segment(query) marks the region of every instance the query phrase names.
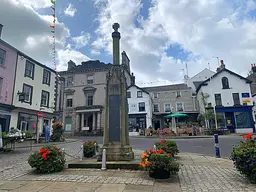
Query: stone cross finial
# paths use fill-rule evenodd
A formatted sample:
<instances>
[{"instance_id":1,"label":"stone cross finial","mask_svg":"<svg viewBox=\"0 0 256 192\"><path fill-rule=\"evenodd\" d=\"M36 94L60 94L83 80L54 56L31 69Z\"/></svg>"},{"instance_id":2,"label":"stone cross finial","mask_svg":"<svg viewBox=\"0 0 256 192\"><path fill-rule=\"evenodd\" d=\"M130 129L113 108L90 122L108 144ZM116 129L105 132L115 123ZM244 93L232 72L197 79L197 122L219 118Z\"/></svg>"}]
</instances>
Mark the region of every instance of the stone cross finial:
<instances>
[{"instance_id":1,"label":"stone cross finial","mask_svg":"<svg viewBox=\"0 0 256 192\"><path fill-rule=\"evenodd\" d=\"M114 23L112 27L115 31L116 32L118 32L118 28L121 26L117 23Z\"/></svg>"}]
</instances>

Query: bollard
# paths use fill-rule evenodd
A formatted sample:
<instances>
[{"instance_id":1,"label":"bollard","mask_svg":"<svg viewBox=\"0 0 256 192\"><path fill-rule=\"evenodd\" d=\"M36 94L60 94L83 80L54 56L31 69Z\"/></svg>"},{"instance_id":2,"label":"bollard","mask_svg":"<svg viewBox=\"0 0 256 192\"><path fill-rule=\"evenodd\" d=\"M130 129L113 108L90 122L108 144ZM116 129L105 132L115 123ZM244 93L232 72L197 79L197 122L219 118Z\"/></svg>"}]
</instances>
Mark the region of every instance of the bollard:
<instances>
[{"instance_id":1,"label":"bollard","mask_svg":"<svg viewBox=\"0 0 256 192\"><path fill-rule=\"evenodd\" d=\"M106 149L103 149L102 156L102 166L101 170L106 170Z\"/></svg>"},{"instance_id":2,"label":"bollard","mask_svg":"<svg viewBox=\"0 0 256 192\"><path fill-rule=\"evenodd\" d=\"M219 143L218 134L214 134L215 143L214 147L215 145L216 157L217 158L221 158L220 154Z\"/></svg>"},{"instance_id":3,"label":"bollard","mask_svg":"<svg viewBox=\"0 0 256 192\"><path fill-rule=\"evenodd\" d=\"M3 146L2 133L2 125L0 123L0 151L3 150Z\"/></svg>"},{"instance_id":4,"label":"bollard","mask_svg":"<svg viewBox=\"0 0 256 192\"><path fill-rule=\"evenodd\" d=\"M83 143L81 146L80 160L81 162L83 160L84 152L83 147Z\"/></svg>"},{"instance_id":5,"label":"bollard","mask_svg":"<svg viewBox=\"0 0 256 192\"><path fill-rule=\"evenodd\" d=\"M65 158L65 148L62 148L62 152L64 155Z\"/></svg>"},{"instance_id":6,"label":"bollard","mask_svg":"<svg viewBox=\"0 0 256 192\"><path fill-rule=\"evenodd\" d=\"M97 143L95 141L94 145L95 149L95 155L97 155Z\"/></svg>"},{"instance_id":7,"label":"bollard","mask_svg":"<svg viewBox=\"0 0 256 192\"><path fill-rule=\"evenodd\" d=\"M154 145L153 148L153 150L156 150L156 145Z\"/></svg>"}]
</instances>

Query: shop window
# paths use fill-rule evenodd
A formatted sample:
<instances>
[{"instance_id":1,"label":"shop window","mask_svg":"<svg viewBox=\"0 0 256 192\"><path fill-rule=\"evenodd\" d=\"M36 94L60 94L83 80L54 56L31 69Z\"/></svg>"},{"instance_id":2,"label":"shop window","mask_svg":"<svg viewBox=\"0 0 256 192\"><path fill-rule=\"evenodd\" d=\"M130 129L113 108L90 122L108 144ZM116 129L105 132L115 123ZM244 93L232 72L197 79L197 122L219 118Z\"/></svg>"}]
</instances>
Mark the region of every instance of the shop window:
<instances>
[{"instance_id":1,"label":"shop window","mask_svg":"<svg viewBox=\"0 0 256 192\"><path fill-rule=\"evenodd\" d=\"M227 77L223 77L222 80L222 85L223 89L229 89L229 82Z\"/></svg>"},{"instance_id":2,"label":"shop window","mask_svg":"<svg viewBox=\"0 0 256 192\"><path fill-rule=\"evenodd\" d=\"M235 112L236 124L236 128L252 128L251 121L251 116L249 112Z\"/></svg>"},{"instance_id":3,"label":"shop window","mask_svg":"<svg viewBox=\"0 0 256 192\"><path fill-rule=\"evenodd\" d=\"M36 133L37 121L37 115L33 115L24 113L20 113L18 119L18 128L22 131L28 131L32 133Z\"/></svg>"}]
</instances>

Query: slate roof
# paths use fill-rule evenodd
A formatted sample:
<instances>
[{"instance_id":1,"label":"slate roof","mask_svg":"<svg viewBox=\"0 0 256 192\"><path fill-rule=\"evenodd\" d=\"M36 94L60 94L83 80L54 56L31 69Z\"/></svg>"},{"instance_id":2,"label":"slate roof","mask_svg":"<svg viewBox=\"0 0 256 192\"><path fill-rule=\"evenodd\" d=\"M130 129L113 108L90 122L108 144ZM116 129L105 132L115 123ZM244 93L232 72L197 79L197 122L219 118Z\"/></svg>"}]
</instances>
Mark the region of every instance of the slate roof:
<instances>
[{"instance_id":1,"label":"slate roof","mask_svg":"<svg viewBox=\"0 0 256 192\"><path fill-rule=\"evenodd\" d=\"M130 85L127 89L127 90L132 87L135 87L140 90L148 94L150 94L143 88L141 88L136 85Z\"/></svg>"},{"instance_id":2,"label":"slate roof","mask_svg":"<svg viewBox=\"0 0 256 192\"><path fill-rule=\"evenodd\" d=\"M254 73L255 74L251 74L246 78L252 81L251 86L250 84L251 90L252 95L255 95L256 93L256 74Z\"/></svg>"},{"instance_id":3,"label":"slate roof","mask_svg":"<svg viewBox=\"0 0 256 192\"><path fill-rule=\"evenodd\" d=\"M62 71L58 73L61 75L77 73L81 73L88 72L93 71L91 72L100 71L105 71L110 69L112 65L112 64L109 63L107 64L104 63L99 61L100 60L88 60L90 61L82 62L81 65L77 65L77 66L69 70L65 71Z\"/></svg>"},{"instance_id":4,"label":"slate roof","mask_svg":"<svg viewBox=\"0 0 256 192\"><path fill-rule=\"evenodd\" d=\"M147 87L143 87L143 89L149 92L165 91L175 90L179 90L190 89L192 88L189 88L186 84L182 83L183 84L179 84L167 85L163 86Z\"/></svg>"},{"instance_id":5,"label":"slate roof","mask_svg":"<svg viewBox=\"0 0 256 192\"><path fill-rule=\"evenodd\" d=\"M196 89L200 86L200 84L204 82L205 81L197 81L193 82L193 83Z\"/></svg>"},{"instance_id":6,"label":"slate roof","mask_svg":"<svg viewBox=\"0 0 256 192\"><path fill-rule=\"evenodd\" d=\"M209 80L210 82L210 79L215 77L221 73L225 71L229 73L238 77L239 78L244 80L248 83L252 83L252 81L247 78L244 77L226 68L221 69L219 72L216 73L211 77L207 79L200 84L196 90L197 93L203 85L205 85Z\"/></svg>"}]
</instances>

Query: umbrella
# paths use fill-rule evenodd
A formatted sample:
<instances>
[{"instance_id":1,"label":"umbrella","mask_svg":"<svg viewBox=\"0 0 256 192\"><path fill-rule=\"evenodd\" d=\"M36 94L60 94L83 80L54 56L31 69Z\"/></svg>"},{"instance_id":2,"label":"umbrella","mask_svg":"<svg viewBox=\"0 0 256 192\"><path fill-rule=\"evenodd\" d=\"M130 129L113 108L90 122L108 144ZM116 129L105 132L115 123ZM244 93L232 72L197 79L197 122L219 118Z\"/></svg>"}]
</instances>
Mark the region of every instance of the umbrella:
<instances>
[{"instance_id":1,"label":"umbrella","mask_svg":"<svg viewBox=\"0 0 256 192\"><path fill-rule=\"evenodd\" d=\"M174 118L172 117L177 118L184 117L188 117L188 115L183 113L172 113L164 117L169 118Z\"/></svg>"}]
</instances>

